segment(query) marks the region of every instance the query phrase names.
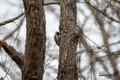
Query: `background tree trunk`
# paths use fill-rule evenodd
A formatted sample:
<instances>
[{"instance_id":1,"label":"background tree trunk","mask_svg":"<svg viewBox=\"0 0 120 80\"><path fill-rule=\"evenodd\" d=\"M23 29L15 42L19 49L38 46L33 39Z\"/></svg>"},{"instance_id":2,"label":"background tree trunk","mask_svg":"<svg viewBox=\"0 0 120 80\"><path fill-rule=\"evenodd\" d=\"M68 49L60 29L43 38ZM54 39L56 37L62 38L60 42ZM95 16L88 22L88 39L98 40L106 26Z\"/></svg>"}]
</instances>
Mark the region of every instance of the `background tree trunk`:
<instances>
[{"instance_id":1,"label":"background tree trunk","mask_svg":"<svg viewBox=\"0 0 120 80\"><path fill-rule=\"evenodd\" d=\"M108 79L115 80L119 80L120 76L120 70L118 69L120 66L120 36L119 38L120 32L120 5L119 7L120 1L118 0L82 0L78 0L77 7L77 17L76 15L76 3L73 2L73 0L45 0L44 7L46 11L46 15L47 25L46 24L48 35L47 33L46 52L46 59L43 65L44 58L45 46L45 28L45 24L43 6L43 2L36 0L24 0L23 4L20 0L13 1L2 0L0 3L1 7L0 16L0 46L2 49L0 47L0 71L1 75L0 79L9 80L21 80L21 74L24 80L37 80L35 79L51 80L56 79L57 69L58 53L58 48L54 45L53 38L54 32L58 31L58 27L59 21L58 22L59 14L59 4L61 7L60 29L61 36L59 68L57 80L77 80L77 76L79 80L101 80L99 79L108 80ZM77 46L77 60L75 59L76 53L76 47L78 38L77 37L76 21L76 17L77 19L77 25L80 32L79 39L79 46ZM23 25L25 16L27 20L27 42L25 40L26 38L26 31L24 31L26 28L26 21ZM19 6L23 6L24 2L25 10L27 12L21 12L24 10ZM45 69L44 78L43 77L43 73ZM26 52L25 49L25 42L26 42ZM77 64L77 71L76 68L76 62ZM44 64L44 70L42 69ZM19 15L16 13L21 13ZM9 14L6 12L10 12ZM24 53L25 52L25 56Z\"/></svg>"},{"instance_id":2,"label":"background tree trunk","mask_svg":"<svg viewBox=\"0 0 120 80\"><path fill-rule=\"evenodd\" d=\"M59 46L60 50L59 49L60 53L59 67L58 74L58 80L78 80L77 72L76 61L77 47L78 39L78 35L76 31L77 31L76 24L76 10L77 12L76 5L76 1L74 0L61 0L60 4L61 8L60 26L59 26L61 38L60 36L60 48Z\"/></svg>"},{"instance_id":3,"label":"background tree trunk","mask_svg":"<svg viewBox=\"0 0 120 80\"><path fill-rule=\"evenodd\" d=\"M44 71L44 67L43 67L45 55L45 51L46 45L45 46L46 41L46 37L45 24L45 18L43 4L43 0L23 0L24 5L26 13L27 29L26 43L24 63L24 69L22 74L23 74L22 76L23 80L42 80Z\"/></svg>"}]
</instances>

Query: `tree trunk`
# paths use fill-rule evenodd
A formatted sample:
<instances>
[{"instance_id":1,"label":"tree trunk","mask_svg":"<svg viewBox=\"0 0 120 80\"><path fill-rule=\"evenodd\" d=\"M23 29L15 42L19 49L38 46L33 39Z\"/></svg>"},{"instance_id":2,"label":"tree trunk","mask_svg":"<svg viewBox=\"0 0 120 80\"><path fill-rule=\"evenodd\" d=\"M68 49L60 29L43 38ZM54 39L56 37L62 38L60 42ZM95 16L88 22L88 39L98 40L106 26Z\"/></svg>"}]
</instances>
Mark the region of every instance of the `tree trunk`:
<instances>
[{"instance_id":1,"label":"tree trunk","mask_svg":"<svg viewBox=\"0 0 120 80\"><path fill-rule=\"evenodd\" d=\"M58 75L57 79L60 80L78 80L77 71L76 61L77 47L78 39L78 35L76 31L77 31L76 20L76 11L77 13L76 4L76 0L61 0L60 4L61 8L60 27L59 25L60 35L60 51L59 49L60 53L59 66Z\"/></svg>"},{"instance_id":2,"label":"tree trunk","mask_svg":"<svg viewBox=\"0 0 120 80\"><path fill-rule=\"evenodd\" d=\"M26 25L27 30L26 41L25 52L24 63L24 67L22 73L22 79L25 80L42 80L44 71L44 67L43 67L45 55L45 51L46 45L45 46L46 41L46 37L45 24L45 17L43 4L43 0L23 0L24 5L26 14L26 19L27 27Z\"/></svg>"}]
</instances>

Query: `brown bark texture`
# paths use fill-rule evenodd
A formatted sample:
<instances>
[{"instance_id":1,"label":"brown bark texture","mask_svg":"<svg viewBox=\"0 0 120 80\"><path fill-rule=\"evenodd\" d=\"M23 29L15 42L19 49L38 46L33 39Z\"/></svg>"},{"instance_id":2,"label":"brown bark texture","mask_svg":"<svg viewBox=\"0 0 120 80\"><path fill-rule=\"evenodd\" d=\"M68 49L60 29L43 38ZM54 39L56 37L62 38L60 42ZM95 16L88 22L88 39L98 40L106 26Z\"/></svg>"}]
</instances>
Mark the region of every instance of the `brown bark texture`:
<instances>
[{"instance_id":1,"label":"brown bark texture","mask_svg":"<svg viewBox=\"0 0 120 80\"><path fill-rule=\"evenodd\" d=\"M11 46L8 45L4 40L0 40L0 45L6 52L12 59L17 65L20 69L22 69L24 62L23 63L24 55L15 50L15 48Z\"/></svg>"},{"instance_id":2,"label":"brown bark texture","mask_svg":"<svg viewBox=\"0 0 120 80\"><path fill-rule=\"evenodd\" d=\"M77 50L78 38L79 38L78 36L76 22L76 14L77 10L76 5L76 1L74 0L61 0L60 4L61 8L60 10L61 10L60 20L60 24L59 28L60 32L60 45L59 49L61 50L59 50L60 54L59 65L58 71L58 75L57 79L60 80L78 80L77 72L76 59Z\"/></svg>"},{"instance_id":3,"label":"brown bark texture","mask_svg":"<svg viewBox=\"0 0 120 80\"><path fill-rule=\"evenodd\" d=\"M44 71L43 63L44 64L45 53L46 43L45 45L46 39L45 22L45 17L43 4L43 0L23 0L23 3L25 8L26 16L26 20L27 24L26 26L27 30L26 41L25 51L24 64L24 68L22 72L22 79L25 80L42 80Z\"/></svg>"}]
</instances>

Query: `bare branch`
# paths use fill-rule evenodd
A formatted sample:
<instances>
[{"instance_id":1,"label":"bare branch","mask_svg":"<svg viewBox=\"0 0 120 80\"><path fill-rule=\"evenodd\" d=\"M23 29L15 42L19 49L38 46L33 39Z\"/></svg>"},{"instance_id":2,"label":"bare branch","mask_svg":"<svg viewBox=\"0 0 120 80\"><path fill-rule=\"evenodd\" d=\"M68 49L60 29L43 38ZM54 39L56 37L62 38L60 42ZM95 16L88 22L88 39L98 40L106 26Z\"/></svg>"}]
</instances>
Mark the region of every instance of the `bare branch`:
<instances>
[{"instance_id":1,"label":"bare branch","mask_svg":"<svg viewBox=\"0 0 120 80\"><path fill-rule=\"evenodd\" d=\"M111 20L112 20L116 22L120 23L120 21L116 20L113 18L109 16L104 12L100 10L96 7L91 4L89 3L91 2L86 2L87 4L96 10L101 13L105 16Z\"/></svg>"},{"instance_id":2,"label":"bare branch","mask_svg":"<svg viewBox=\"0 0 120 80\"><path fill-rule=\"evenodd\" d=\"M60 5L60 3L58 2L51 2L49 3L45 3L44 6L51 5L52 4L56 4Z\"/></svg>"},{"instance_id":3,"label":"bare branch","mask_svg":"<svg viewBox=\"0 0 120 80\"><path fill-rule=\"evenodd\" d=\"M22 71L23 63L24 65L23 58L24 60L24 55L16 51L14 47L13 49L13 47L8 45L5 41L1 40L0 41L0 46L2 46L2 47L5 51L12 59L18 66Z\"/></svg>"},{"instance_id":4,"label":"bare branch","mask_svg":"<svg viewBox=\"0 0 120 80\"><path fill-rule=\"evenodd\" d=\"M6 69L4 65L3 66L1 62L0 65L1 67L6 73L7 74L14 80L15 80L12 76ZM4 80L5 76L4 79L2 76L0 80Z\"/></svg>"},{"instance_id":5,"label":"bare branch","mask_svg":"<svg viewBox=\"0 0 120 80\"><path fill-rule=\"evenodd\" d=\"M15 17L4 21L0 23L0 27L1 26L14 21L18 19L26 13L24 12L19 15ZM56 4L60 5L60 3L58 2L51 2L49 3L45 3L44 6L51 5L52 4Z\"/></svg>"},{"instance_id":6,"label":"bare branch","mask_svg":"<svg viewBox=\"0 0 120 80\"><path fill-rule=\"evenodd\" d=\"M9 19L0 23L0 27L1 26L14 21L19 18L25 14L25 12L24 12L19 15L11 19Z\"/></svg>"},{"instance_id":7,"label":"bare branch","mask_svg":"<svg viewBox=\"0 0 120 80\"><path fill-rule=\"evenodd\" d=\"M25 17L24 15L24 17L21 21L16 29L4 38L3 40L5 40L12 36L14 33L16 31L20 28L22 24Z\"/></svg>"}]
</instances>

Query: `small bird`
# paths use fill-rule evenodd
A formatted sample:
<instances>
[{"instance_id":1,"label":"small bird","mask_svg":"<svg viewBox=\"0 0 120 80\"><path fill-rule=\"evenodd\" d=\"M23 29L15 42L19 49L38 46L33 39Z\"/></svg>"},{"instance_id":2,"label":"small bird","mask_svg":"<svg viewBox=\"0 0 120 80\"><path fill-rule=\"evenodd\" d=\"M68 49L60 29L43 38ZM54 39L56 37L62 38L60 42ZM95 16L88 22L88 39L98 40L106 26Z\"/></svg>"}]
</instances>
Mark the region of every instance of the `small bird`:
<instances>
[{"instance_id":1,"label":"small bird","mask_svg":"<svg viewBox=\"0 0 120 80\"><path fill-rule=\"evenodd\" d=\"M57 45L59 46L60 44L60 33L59 32L55 32L54 39Z\"/></svg>"}]
</instances>

